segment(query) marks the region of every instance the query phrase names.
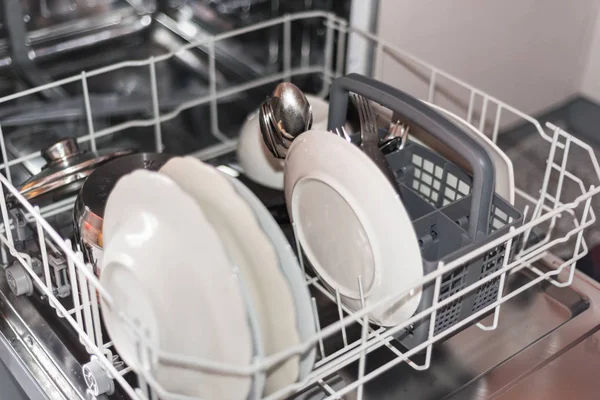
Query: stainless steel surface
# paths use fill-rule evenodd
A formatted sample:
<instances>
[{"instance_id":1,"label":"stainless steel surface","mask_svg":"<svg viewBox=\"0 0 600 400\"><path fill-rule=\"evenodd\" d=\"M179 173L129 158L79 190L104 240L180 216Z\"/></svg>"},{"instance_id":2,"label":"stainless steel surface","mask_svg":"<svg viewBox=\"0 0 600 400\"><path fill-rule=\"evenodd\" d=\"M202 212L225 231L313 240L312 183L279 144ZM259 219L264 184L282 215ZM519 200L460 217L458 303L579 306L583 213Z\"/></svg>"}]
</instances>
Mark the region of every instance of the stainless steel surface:
<instances>
[{"instance_id":1,"label":"stainless steel surface","mask_svg":"<svg viewBox=\"0 0 600 400\"><path fill-rule=\"evenodd\" d=\"M206 57L213 52L217 67L226 77L232 81L243 81L250 78L256 78L264 75L267 71L264 65L257 61L248 54L249 49L242 44L231 40L221 40L215 44L212 51L207 44L201 45L195 48ZM194 18L194 9L187 5L172 11L171 14L162 13L158 13L153 17L155 22L166 29L170 31L186 42L201 41L221 32L207 29L207 27L203 26L198 19Z\"/></svg>"},{"instance_id":2,"label":"stainless steel surface","mask_svg":"<svg viewBox=\"0 0 600 400\"><path fill-rule=\"evenodd\" d=\"M400 189L395 175L379 146L379 137L376 118L368 99L353 93L352 97L359 115L361 140L360 146L363 152L373 161L386 177L400 196Z\"/></svg>"},{"instance_id":3,"label":"stainless steel surface","mask_svg":"<svg viewBox=\"0 0 600 400\"><path fill-rule=\"evenodd\" d=\"M77 197L74 208L74 228L75 238L81 247L87 262L91 263L96 274L100 275L99 264L101 260L103 244L102 239L102 229L105 206L109 195L117 181L123 176L137 169L144 169L156 171L170 159L172 155L161 153L136 153L113 160L95 169L84 183Z\"/></svg>"},{"instance_id":4,"label":"stainless steel surface","mask_svg":"<svg viewBox=\"0 0 600 400\"><path fill-rule=\"evenodd\" d=\"M46 123L60 122L85 118L86 113L82 97L76 97L49 103L31 103L29 109L22 107L15 107L11 109L16 112L2 120L2 127L21 126ZM94 111L94 118L122 117L151 110L152 104L148 97L138 95L127 97L112 95L90 95L90 106ZM208 91L177 90L177 92L167 93L159 97L160 110L170 111L178 105L187 101L192 101L207 93ZM227 99L233 99L240 96L232 96Z\"/></svg>"},{"instance_id":5,"label":"stainless steel surface","mask_svg":"<svg viewBox=\"0 0 600 400\"><path fill-rule=\"evenodd\" d=\"M140 0L96 0L92 1L70 0L21 0L22 7L28 16L26 23L29 31L37 32L42 29L48 28L52 28L56 29L61 23L72 22L86 18L109 14L118 10L125 9L132 9L141 14L151 12L154 8L156 1Z\"/></svg>"},{"instance_id":6,"label":"stainless steel surface","mask_svg":"<svg viewBox=\"0 0 600 400\"><path fill-rule=\"evenodd\" d=\"M596 329L587 336L583 336L556 357L551 358L546 362L530 373L523 376L512 385L499 392L495 399L504 400L511 400L519 398L528 399L565 399L569 398L586 399L597 398L598 388L598 371L600 367L600 332Z\"/></svg>"},{"instance_id":7,"label":"stainless steel surface","mask_svg":"<svg viewBox=\"0 0 600 400\"><path fill-rule=\"evenodd\" d=\"M259 111L259 123L262 137L267 149L269 150L274 157L284 159L287 153L287 149L276 139L276 132L272 122L272 111L270 103L271 98L267 98L261 105Z\"/></svg>"},{"instance_id":8,"label":"stainless steel surface","mask_svg":"<svg viewBox=\"0 0 600 400\"><path fill-rule=\"evenodd\" d=\"M277 85L271 96L266 99L261 105L259 118L262 136L268 148L275 157L280 158L285 158L292 141L300 134L310 129L312 125L312 110L310 104L302 91L296 86L288 82L284 82Z\"/></svg>"},{"instance_id":9,"label":"stainless steel surface","mask_svg":"<svg viewBox=\"0 0 600 400\"><path fill-rule=\"evenodd\" d=\"M119 150L115 151L105 150L98 152L80 151L76 138L66 138L41 151L42 155L48 162L42 169L42 171L31 178L18 188L20 192L27 200L35 201L40 197L47 194L60 192L63 196L79 189L84 180L90 175L94 168L114 158L133 153L133 150Z\"/></svg>"},{"instance_id":10,"label":"stainless steel surface","mask_svg":"<svg viewBox=\"0 0 600 400\"><path fill-rule=\"evenodd\" d=\"M50 164L56 161L60 161L69 157L76 155L80 152L76 139L70 137L59 141L41 150L42 157ZM44 169L48 167L47 165Z\"/></svg>"},{"instance_id":11,"label":"stainless steel surface","mask_svg":"<svg viewBox=\"0 0 600 400\"><path fill-rule=\"evenodd\" d=\"M81 373L81 366L76 357L65 343L69 338L63 337L53 329L46 318L50 317L59 318L48 313L45 318L28 296L15 297L9 290L3 274L0 275L0 358L8 367L23 390L29 398L37 400L58 399L72 400L77 399L87 399L86 392L86 386ZM0 398L2 393L2 388L0 388Z\"/></svg>"},{"instance_id":12,"label":"stainless steel surface","mask_svg":"<svg viewBox=\"0 0 600 400\"><path fill-rule=\"evenodd\" d=\"M96 0L93 5L86 0L74 0L77 7L70 10L69 0L55 0L47 3L48 12L42 13L43 2L23 0L28 40L27 51L49 78L55 80L125 60L140 59L176 51L173 61L156 63L160 113L171 112L175 106L209 95L208 46L179 51L182 44L214 34L218 34L269 16L270 4L248 10L243 18L221 15L208 3L195 1L173 1L152 15L138 13L127 0ZM68 97L44 103L35 96L28 97L24 102L4 103L0 109L0 115L9 159L26 157L30 158L10 170L14 185L19 185L38 172L44 163L42 157L28 157L41 147L64 136L80 136L88 133L87 115L80 86L67 87ZM128 68L118 71L88 78L94 131L98 132L119 122L153 112L147 68ZM267 61L269 35L265 33L241 42L236 39L220 41L215 48L217 87L226 87L237 82L246 82L249 78L265 76L266 72L279 68ZM178 153L199 150L212 139L205 131L211 127L206 114L209 107L201 106L163 125L166 152ZM222 132L229 134L237 129L243 117L263 99L269 88L257 88L233 99L227 98L223 102L232 101L235 117L221 124ZM119 148L139 147L146 151L155 151L150 135L133 132L121 136L107 135L98 140L98 148L111 147ZM310 64L321 62L325 39L323 30L319 30L311 38ZM5 37L5 31L0 25L0 68L3 60L7 66L13 64ZM328 4L323 1L313 1L313 8L329 8L345 15L345 1ZM23 79L14 79L11 74L9 87L0 89L11 93L24 88ZM281 2L282 8L276 7L274 13L294 11L292 2ZM295 22L292 26L292 34L301 33L302 25ZM281 31L273 30L277 45L281 40ZM8 72L0 71L0 87L5 83L1 80Z\"/></svg>"},{"instance_id":13,"label":"stainless steel surface","mask_svg":"<svg viewBox=\"0 0 600 400\"><path fill-rule=\"evenodd\" d=\"M214 4L217 8L220 13L227 14L241 13L250 9L254 6L259 5L263 3L272 2L272 0L209 0L209 3Z\"/></svg>"},{"instance_id":14,"label":"stainless steel surface","mask_svg":"<svg viewBox=\"0 0 600 400\"><path fill-rule=\"evenodd\" d=\"M27 396L18 383L11 372L1 361L0 363L0 388L2 388L3 395L7 398L13 400L29 400L29 396Z\"/></svg>"},{"instance_id":15,"label":"stainless steel surface","mask_svg":"<svg viewBox=\"0 0 600 400\"><path fill-rule=\"evenodd\" d=\"M284 82L277 85L273 92L271 104L273 121L279 135L286 141L292 141L300 134L310 129L312 122L312 110L309 102L304 94L298 87L288 82Z\"/></svg>"},{"instance_id":16,"label":"stainless steel surface","mask_svg":"<svg viewBox=\"0 0 600 400\"><path fill-rule=\"evenodd\" d=\"M405 363L401 363L366 384L364 388L364 399L483 399L500 398L504 399L527 398L558 400L567 398L596 399L600 386L600 379L586 379L596 373L600 367L597 332L600 328L600 285L577 270L573 283L570 287L560 289L546 282L540 284L512 299L502 306L498 329L486 332L473 325L433 348L432 366L426 371L416 371ZM365 374L396 357L385 347L367 356ZM530 281L531 277L525 272L520 272L508 278L508 290L512 290ZM342 376L348 381L356 380L358 367L356 363L344 369ZM483 320L484 324L491 325L493 315ZM353 339L360 337L360 329L356 328ZM341 343L329 343L333 350ZM531 388L526 382L536 383ZM580 387L575 382L585 382ZM586 351L585 357L579 357Z\"/></svg>"},{"instance_id":17,"label":"stainless steel surface","mask_svg":"<svg viewBox=\"0 0 600 400\"><path fill-rule=\"evenodd\" d=\"M29 0L20 0L25 27L30 60L44 59L131 35L142 31L150 25L151 19L147 13L154 9L154 1L150 2L145 10L136 9L130 5L139 1L113 0L97 0L93 2L68 0L49 0L45 1ZM14 60L9 53L9 43L7 39L1 37L0 31L0 68L11 66Z\"/></svg>"},{"instance_id":18,"label":"stainless steel surface","mask_svg":"<svg viewBox=\"0 0 600 400\"><path fill-rule=\"evenodd\" d=\"M175 59L188 70L203 80L208 82L210 79L208 72L209 66L208 60L203 58L192 50L180 50L188 42L170 30L161 26L157 26L152 31L152 40L157 44L169 52L175 53ZM225 80L224 76L218 71L215 72L217 73L216 80L220 83Z\"/></svg>"}]
</instances>

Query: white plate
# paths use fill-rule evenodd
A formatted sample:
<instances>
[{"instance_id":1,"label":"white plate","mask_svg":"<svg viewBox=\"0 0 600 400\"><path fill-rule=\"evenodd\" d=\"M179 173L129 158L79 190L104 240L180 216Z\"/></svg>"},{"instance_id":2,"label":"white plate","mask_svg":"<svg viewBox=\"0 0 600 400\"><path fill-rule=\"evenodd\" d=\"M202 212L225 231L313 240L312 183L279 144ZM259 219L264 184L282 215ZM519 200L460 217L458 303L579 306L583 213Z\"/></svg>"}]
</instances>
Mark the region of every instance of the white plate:
<instances>
[{"instance_id":1,"label":"white plate","mask_svg":"<svg viewBox=\"0 0 600 400\"><path fill-rule=\"evenodd\" d=\"M301 135L292 143L286 159L285 178L285 195L288 209L300 241L307 256L316 271L330 287L339 289L343 303L353 311L361 308L358 281L360 275L366 305L376 303L389 296L406 291L423 277L422 261L417 239L409 217L397 193L380 170L359 148L334 134L324 131L310 131ZM417 308L421 297L421 287L413 290L396 302L379 307L369 315L372 321L380 325L389 326L400 324L413 315Z\"/></svg>"},{"instance_id":2,"label":"white plate","mask_svg":"<svg viewBox=\"0 0 600 400\"><path fill-rule=\"evenodd\" d=\"M258 110L249 114L240 131L237 153L237 159L245 174L254 181L267 187L279 190L283 190L283 160L275 158L269 151L264 143L260 129L258 118ZM327 130L327 126L329 105L328 102L316 96L307 94L306 96L312 108L313 116L313 129L323 130Z\"/></svg>"},{"instance_id":3,"label":"white plate","mask_svg":"<svg viewBox=\"0 0 600 400\"><path fill-rule=\"evenodd\" d=\"M264 205L249 188L235 178L230 179L237 192L253 210L263 230L269 238L277 253L280 267L287 279L291 288L296 307L297 319L296 323L301 342L305 342L316 333L315 318L307 284L295 254L288 240L277 223ZM299 379L301 380L307 377L314 365L316 354L316 347L312 347L309 351L302 354L300 361Z\"/></svg>"},{"instance_id":4,"label":"white plate","mask_svg":"<svg viewBox=\"0 0 600 400\"><path fill-rule=\"evenodd\" d=\"M102 313L109 334L123 360L135 370L140 371L146 364L138 357L135 336L118 315L122 312L143 326L151 343L156 347L170 353L212 360L241 366L250 364L253 354L251 334L246 315L246 308L236 275L232 273L229 260L217 235L205 218L193 199L167 177L155 172L139 170L120 179L107 200L103 229L104 237L104 267L100 282L112 297L114 309L103 300ZM166 390L190 396L226 399L247 397L252 381L251 377L217 375L163 365L156 358L148 362L156 379Z\"/></svg>"},{"instance_id":5,"label":"white plate","mask_svg":"<svg viewBox=\"0 0 600 400\"><path fill-rule=\"evenodd\" d=\"M447 117L466 132L482 146L487 150L491 157L494 164L495 174L495 192L514 206L515 191L513 166L510 159L497 145L484 134L465 120L451 112L437 105L425 102L426 104ZM471 172L470 165L466 169Z\"/></svg>"},{"instance_id":6,"label":"white plate","mask_svg":"<svg viewBox=\"0 0 600 400\"><path fill-rule=\"evenodd\" d=\"M263 344L266 356L268 356L298 344L299 340L296 324L296 314L293 298L287 282L279 268L276 254L269 240L259 225L256 218L248 204L239 196L224 174L212 167L192 157L170 159L159 171L170 177L187 193L193 197L217 232L234 263L245 281L254 305L259 311L259 322L263 336ZM268 371L265 386L265 396L296 381L298 377L299 357L295 356Z\"/></svg>"}]
</instances>

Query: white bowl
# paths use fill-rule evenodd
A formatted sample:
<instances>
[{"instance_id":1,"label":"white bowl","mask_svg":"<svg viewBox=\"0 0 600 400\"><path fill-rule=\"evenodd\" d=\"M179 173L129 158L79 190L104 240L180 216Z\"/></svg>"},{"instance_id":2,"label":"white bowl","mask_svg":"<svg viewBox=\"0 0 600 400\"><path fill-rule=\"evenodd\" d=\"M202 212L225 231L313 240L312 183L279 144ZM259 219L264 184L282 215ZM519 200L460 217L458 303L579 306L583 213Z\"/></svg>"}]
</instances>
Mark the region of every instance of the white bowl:
<instances>
[{"instance_id":1,"label":"white bowl","mask_svg":"<svg viewBox=\"0 0 600 400\"><path fill-rule=\"evenodd\" d=\"M274 157L265 146L260 129L258 117L258 111L254 111L247 118L240 131L237 154L239 164L248 178L264 186L278 190L283 190L283 168L284 161ZM311 129L325 131L327 128L329 105L327 101L313 95L305 95L311 105L313 114L313 124Z\"/></svg>"}]
</instances>

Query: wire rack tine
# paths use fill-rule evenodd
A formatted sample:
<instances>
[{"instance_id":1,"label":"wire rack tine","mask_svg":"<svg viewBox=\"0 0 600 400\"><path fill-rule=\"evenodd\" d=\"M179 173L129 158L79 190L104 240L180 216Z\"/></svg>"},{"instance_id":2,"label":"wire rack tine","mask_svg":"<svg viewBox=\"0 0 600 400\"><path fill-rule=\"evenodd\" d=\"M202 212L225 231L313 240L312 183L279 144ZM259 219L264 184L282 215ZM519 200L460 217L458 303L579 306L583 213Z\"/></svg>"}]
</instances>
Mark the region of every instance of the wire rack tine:
<instances>
[{"instance_id":1,"label":"wire rack tine","mask_svg":"<svg viewBox=\"0 0 600 400\"><path fill-rule=\"evenodd\" d=\"M479 328L485 331L491 331L496 329L498 325L499 319L500 309L500 305L494 309L493 320L492 325L488 326L481 322L476 324ZM512 246L513 241L508 241L505 248L504 253L502 264L502 267L506 267L507 264L510 257ZM504 287L506 277L506 273L503 273L500 277L497 299L498 301L502 300ZM511 226L510 230L511 232L515 229Z\"/></svg>"},{"instance_id":2,"label":"wire rack tine","mask_svg":"<svg viewBox=\"0 0 600 400\"><path fill-rule=\"evenodd\" d=\"M317 305L316 300L313 296L311 300L313 310L314 322L318 333L319 332L321 331L321 327L319 317L318 309ZM321 358L325 358L326 356L324 345L323 338L319 338L318 344Z\"/></svg>"},{"instance_id":3,"label":"wire rack tine","mask_svg":"<svg viewBox=\"0 0 600 400\"><path fill-rule=\"evenodd\" d=\"M358 381L362 381L364 377L366 364L366 352L363 348L360 353L358 372ZM364 315L362 319L361 340L361 345L364 346L367 340L367 335L369 327L368 315ZM362 281L362 277L359 275L357 278L358 287L360 296L361 308L365 308L365 301ZM361 383L357 389L357 400L362 400L363 396L364 384Z\"/></svg>"},{"instance_id":4,"label":"wire rack tine","mask_svg":"<svg viewBox=\"0 0 600 400\"><path fill-rule=\"evenodd\" d=\"M339 319L342 320L344 316L343 309L342 311L341 299L340 295L339 288L335 287L336 300L336 304L337 306ZM344 327L343 325L341 332L342 332L342 338L344 346L345 347L349 346L348 345L347 334L345 325Z\"/></svg>"}]
</instances>

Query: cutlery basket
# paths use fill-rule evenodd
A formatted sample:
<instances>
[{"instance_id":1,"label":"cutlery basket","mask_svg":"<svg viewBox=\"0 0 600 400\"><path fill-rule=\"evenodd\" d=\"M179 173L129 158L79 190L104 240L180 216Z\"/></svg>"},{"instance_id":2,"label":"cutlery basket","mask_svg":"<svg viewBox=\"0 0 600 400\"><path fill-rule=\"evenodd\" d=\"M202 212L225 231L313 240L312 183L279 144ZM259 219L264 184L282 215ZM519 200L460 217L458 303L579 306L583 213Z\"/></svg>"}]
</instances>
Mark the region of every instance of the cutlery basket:
<instances>
[{"instance_id":1,"label":"cutlery basket","mask_svg":"<svg viewBox=\"0 0 600 400\"><path fill-rule=\"evenodd\" d=\"M492 159L482 146L454 124L422 102L384 83L356 74L349 74L334 81L331 88L328 128L331 132L342 125L346 118L349 92L357 93L390 109L419 126L463 156L473 169L472 175L433 151L410 141L404 148L387 155L387 160L397 176L404 205L410 217L420 245L424 275L434 272L440 261L447 263L507 233L511 226L518 225L523 221L520 212L495 193L495 174ZM482 256L445 274L442 278L438 301L443 300L464 289L501 268L505 257L507 243L503 243ZM450 303L437 311L433 334L438 334L497 300L500 290L500 278L496 278ZM412 348L428 340L430 319L423 318L396 336L405 347ZM435 280L422 287L423 292L417 313L430 308L433 304Z\"/></svg>"},{"instance_id":2,"label":"cutlery basket","mask_svg":"<svg viewBox=\"0 0 600 400\"><path fill-rule=\"evenodd\" d=\"M476 242L469 238L467 231L472 200L472 177L462 169L431 150L413 142L408 142L403 149L387 155L387 160L396 174L401 190L403 203L409 214L419 241L425 274L434 271L440 261L449 262L508 232L510 227L521 223L521 214L499 195L493 195L488 236ZM446 274L442 278L438 301L443 300L501 268L505 255L506 243L502 243L481 257ZM500 278L498 277L438 310L433 334L438 334L497 300L500 287ZM423 318L397 337L405 347L411 348L428 339L429 318ZM434 281L423 287L423 294L417 313L432 306L434 292Z\"/></svg>"}]
</instances>

